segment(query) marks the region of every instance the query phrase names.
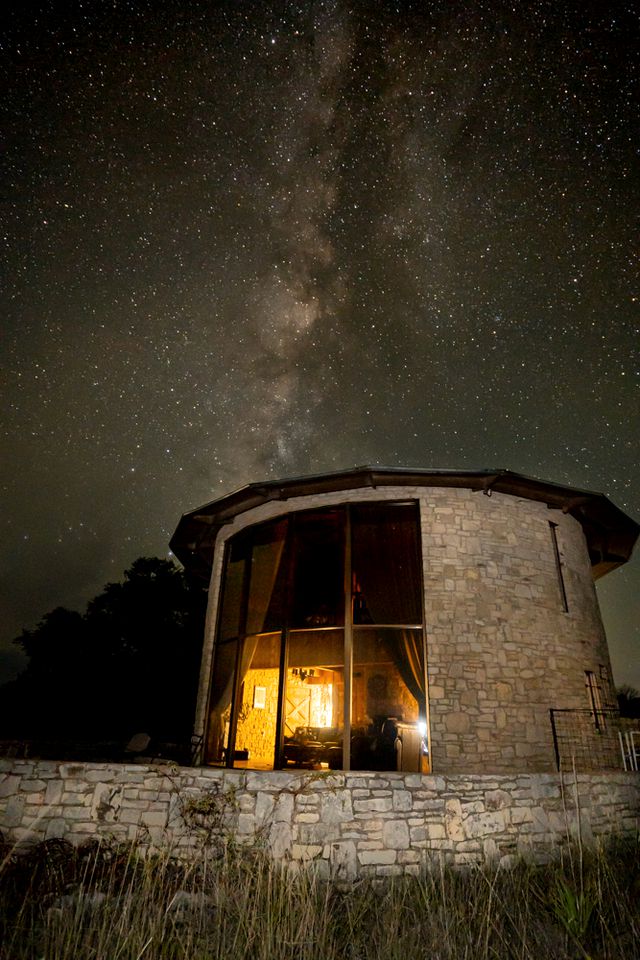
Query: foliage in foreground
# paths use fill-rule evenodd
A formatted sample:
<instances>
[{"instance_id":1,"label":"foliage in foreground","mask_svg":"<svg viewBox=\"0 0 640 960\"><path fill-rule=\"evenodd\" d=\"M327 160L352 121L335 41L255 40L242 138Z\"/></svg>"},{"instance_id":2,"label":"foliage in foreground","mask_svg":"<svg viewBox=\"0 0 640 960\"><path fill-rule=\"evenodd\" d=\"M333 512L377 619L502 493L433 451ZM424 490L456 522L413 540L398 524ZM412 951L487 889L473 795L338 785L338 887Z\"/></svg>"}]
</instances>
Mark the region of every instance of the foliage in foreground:
<instances>
[{"instance_id":1,"label":"foliage in foreground","mask_svg":"<svg viewBox=\"0 0 640 960\"><path fill-rule=\"evenodd\" d=\"M25 856L6 849L0 874L0 960L119 958L123 960L211 960L215 958L257 960L375 960L487 958L568 958L637 958L640 952L640 848L637 842L613 843L583 858L579 850L568 851L561 861L541 867L523 862L511 869L473 868L463 872L437 867L422 877L347 884L327 883L308 870L294 877L270 863L262 852L229 846L223 858L212 859L204 851L196 861L185 865L166 855L143 858L133 848L94 843L78 850L60 840L41 843Z\"/></svg>"}]
</instances>

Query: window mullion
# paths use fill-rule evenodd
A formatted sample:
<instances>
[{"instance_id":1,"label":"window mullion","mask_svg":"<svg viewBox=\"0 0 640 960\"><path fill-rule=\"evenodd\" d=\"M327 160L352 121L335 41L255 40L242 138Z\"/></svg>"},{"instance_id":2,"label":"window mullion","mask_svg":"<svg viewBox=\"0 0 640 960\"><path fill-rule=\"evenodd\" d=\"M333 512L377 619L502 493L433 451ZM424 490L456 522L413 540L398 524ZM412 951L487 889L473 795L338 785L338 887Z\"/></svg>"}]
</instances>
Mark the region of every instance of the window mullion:
<instances>
[{"instance_id":1,"label":"window mullion","mask_svg":"<svg viewBox=\"0 0 640 960\"><path fill-rule=\"evenodd\" d=\"M285 725L286 695L286 690L289 656L289 630L291 619L291 607L293 592L293 586L295 555L294 547L295 535L295 514L287 520L284 561L286 565L287 574L283 606L284 618L281 633L278 694L276 721L274 761L274 769L280 769L283 765L283 737Z\"/></svg>"},{"instance_id":2,"label":"window mullion","mask_svg":"<svg viewBox=\"0 0 640 960\"><path fill-rule=\"evenodd\" d=\"M350 748L351 744L351 709L353 665L353 625L352 583L351 512L348 505L346 509L345 532L344 587L345 608L344 615L344 719L343 742L343 770L350 770L351 764Z\"/></svg>"},{"instance_id":3,"label":"window mullion","mask_svg":"<svg viewBox=\"0 0 640 960\"><path fill-rule=\"evenodd\" d=\"M230 716L229 737L227 747L226 767L234 767L237 720L240 699L239 695L242 682L241 672L240 668L246 636L250 586L252 565L251 558L246 558L243 576L240 615L240 628L241 632L238 638L236 649L236 659Z\"/></svg>"}]
</instances>

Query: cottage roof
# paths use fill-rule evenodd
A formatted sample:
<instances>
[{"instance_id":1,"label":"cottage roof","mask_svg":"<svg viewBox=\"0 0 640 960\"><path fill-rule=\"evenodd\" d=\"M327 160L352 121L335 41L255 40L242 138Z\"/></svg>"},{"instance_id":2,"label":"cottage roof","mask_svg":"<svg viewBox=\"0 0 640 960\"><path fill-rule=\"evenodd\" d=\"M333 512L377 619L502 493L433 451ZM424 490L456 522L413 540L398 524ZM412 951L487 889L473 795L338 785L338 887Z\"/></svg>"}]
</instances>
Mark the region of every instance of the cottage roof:
<instances>
[{"instance_id":1,"label":"cottage roof","mask_svg":"<svg viewBox=\"0 0 640 960\"><path fill-rule=\"evenodd\" d=\"M184 566L195 573L208 578L211 568L214 545L219 529L241 513L268 502L324 493L340 492L366 487L459 487L481 492L487 495L497 492L544 503L552 510L559 510L575 517L584 529L595 580L630 559L640 526L602 494L528 477L505 469L493 470L458 470L363 466L349 470L249 484L183 515L170 542L171 550Z\"/></svg>"}]
</instances>

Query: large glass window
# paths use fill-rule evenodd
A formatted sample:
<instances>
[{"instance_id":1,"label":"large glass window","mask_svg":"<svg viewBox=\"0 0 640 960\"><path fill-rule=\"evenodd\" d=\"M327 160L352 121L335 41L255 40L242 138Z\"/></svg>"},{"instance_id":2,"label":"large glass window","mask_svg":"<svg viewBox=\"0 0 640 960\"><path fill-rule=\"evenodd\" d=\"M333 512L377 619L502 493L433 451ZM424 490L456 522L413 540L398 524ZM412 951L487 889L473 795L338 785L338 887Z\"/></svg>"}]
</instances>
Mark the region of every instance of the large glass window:
<instances>
[{"instance_id":1,"label":"large glass window","mask_svg":"<svg viewBox=\"0 0 640 960\"><path fill-rule=\"evenodd\" d=\"M384 502L351 505L297 513L247 529L229 541L224 568L221 601L208 713L206 762L254 768L293 767L344 769L423 770L426 764L426 687L418 515L415 503Z\"/></svg>"}]
</instances>

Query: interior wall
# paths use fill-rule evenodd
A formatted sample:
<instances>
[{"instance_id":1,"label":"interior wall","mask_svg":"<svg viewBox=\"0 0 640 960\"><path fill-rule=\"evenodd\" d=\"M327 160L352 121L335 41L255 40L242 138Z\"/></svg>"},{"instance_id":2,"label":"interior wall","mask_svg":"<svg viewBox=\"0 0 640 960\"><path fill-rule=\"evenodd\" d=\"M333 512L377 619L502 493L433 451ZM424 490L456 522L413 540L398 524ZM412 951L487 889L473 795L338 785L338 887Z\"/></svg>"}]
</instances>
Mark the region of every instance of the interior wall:
<instances>
[{"instance_id":1,"label":"interior wall","mask_svg":"<svg viewBox=\"0 0 640 960\"><path fill-rule=\"evenodd\" d=\"M252 761L267 766L273 766L277 715L278 685L279 669L251 669L247 672L242 688L243 695L239 713L236 738L236 750L248 750ZM259 708L254 706L256 687L264 691L264 707Z\"/></svg>"}]
</instances>

